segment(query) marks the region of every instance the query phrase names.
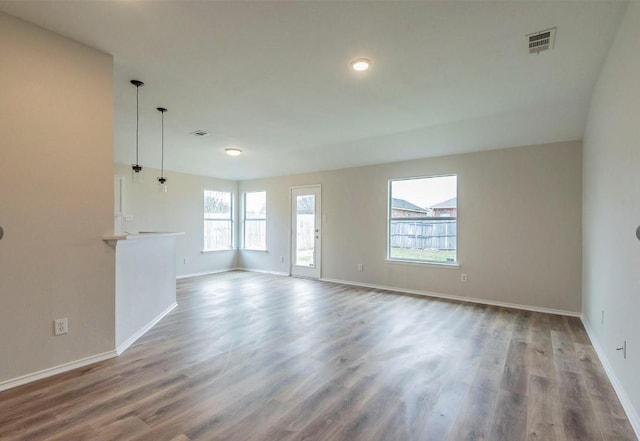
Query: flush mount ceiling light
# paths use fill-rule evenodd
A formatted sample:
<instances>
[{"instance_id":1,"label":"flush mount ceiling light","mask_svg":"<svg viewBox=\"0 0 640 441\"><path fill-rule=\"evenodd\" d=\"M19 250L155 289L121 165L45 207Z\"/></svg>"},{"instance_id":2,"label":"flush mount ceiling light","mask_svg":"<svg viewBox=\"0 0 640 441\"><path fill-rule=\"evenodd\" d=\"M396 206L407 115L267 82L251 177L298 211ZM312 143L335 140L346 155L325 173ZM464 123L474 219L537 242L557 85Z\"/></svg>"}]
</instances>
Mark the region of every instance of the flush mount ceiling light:
<instances>
[{"instance_id":1,"label":"flush mount ceiling light","mask_svg":"<svg viewBox=\"0 0 640 441\"><path fill-rule=\"evenodd\" d=\"M242 149L235 147L229 147L224 149L227 155L232 156L238 156L242 153Z\"/></svg>"},{"instance_id":2,"label":"flush mount ceiling light","mask_svg":"<svg viewBox=\"0 0 640 441\"><path fill-rule=\"evenodd\" d=\"M356 58L351 61L350 64L351 69L355 70L356 71L366 71L364 70L370 69L369 68L371 64L371 60L366 58Z\"/></svg>"}]
</instances>

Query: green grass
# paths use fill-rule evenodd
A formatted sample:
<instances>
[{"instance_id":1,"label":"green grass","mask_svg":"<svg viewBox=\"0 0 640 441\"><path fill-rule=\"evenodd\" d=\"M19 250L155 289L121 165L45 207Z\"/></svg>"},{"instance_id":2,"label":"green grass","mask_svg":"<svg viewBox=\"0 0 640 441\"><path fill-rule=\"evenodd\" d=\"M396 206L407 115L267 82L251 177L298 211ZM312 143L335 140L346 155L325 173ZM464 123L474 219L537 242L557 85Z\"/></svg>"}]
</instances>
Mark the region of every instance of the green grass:
<instances>
[{"instance_id":1,"label":"green grass","mask_svg":"<svg viewBox=\"0 0 640 441\"><path fill-rule=\"evenodd\" d=\"M313 266L314 254L314 248L304 249L297 250L297 254L296 265L299 266Z\"/></svg>"},{"instance_id":2,"label":"green grass","mask_svg":"<svg viewBox=\"0 0 640 441\"><path fill-rule=\"evenodd\" d=\"M398 259L415 260L448 263L452 263L456 261L456 251L429 249L425 250L417 249L391 248L390 257L392 259Z\"/></svg>"}]
</instances>

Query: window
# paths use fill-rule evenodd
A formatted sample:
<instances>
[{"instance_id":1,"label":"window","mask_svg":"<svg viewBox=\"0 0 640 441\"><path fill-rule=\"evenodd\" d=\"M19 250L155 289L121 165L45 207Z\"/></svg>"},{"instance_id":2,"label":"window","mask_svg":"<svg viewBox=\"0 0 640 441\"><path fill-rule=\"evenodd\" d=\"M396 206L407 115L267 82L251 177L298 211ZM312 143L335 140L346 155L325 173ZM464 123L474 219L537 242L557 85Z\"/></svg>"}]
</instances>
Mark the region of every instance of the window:
<instances>
[{"instance_id":1,"label":"window","mask_svg":"<svg viewBox=\"0 0 640 441\"><path fill-rule=\"evenodd\" d=\"M455 264L457 260L457 175L426 177L391 180L389 184L389 195L388 260L427 262L446 264Z\"/></svg>"},{"instance_id":2,"label":"window","mask_svg":"<svg viewBox=\"0 0 640 441\"><path fill-rule=\"evenodd\" d=\"M204 251L227 250L232 249L232 193L226 192L208 190L204 190Z\"/></svg>"},{"instance_id":3,"label":"window","mask_svg":"<svg viewBox=\"0 0 640 441\"><path fill-rule=\"evenodd\" d=\"M251 250L266 250L266 192L249 192L244 194L244 248Z\"/></svg>"}]
</instances>

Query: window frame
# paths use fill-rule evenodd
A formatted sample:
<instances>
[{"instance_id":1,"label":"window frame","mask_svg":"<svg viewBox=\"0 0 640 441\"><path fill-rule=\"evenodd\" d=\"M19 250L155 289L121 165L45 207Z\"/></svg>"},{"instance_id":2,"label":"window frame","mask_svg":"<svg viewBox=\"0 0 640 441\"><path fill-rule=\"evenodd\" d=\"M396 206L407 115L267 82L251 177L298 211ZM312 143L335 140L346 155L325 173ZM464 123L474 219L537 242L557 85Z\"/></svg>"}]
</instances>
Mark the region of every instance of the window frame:
<instances>
[{"instance_id":1,"label":"window frame","mask_svg":"<svg viewBox=\"0 0 640 441\"><path fill-rule=\"evenodd\" d=\"M259 190L257 191L248 191L243 193L242 204L242 224L243 228L242 239L242 250L253 251L267 251L267 234L266 230L267 220L267 190ZM246 238L247 230L246 226L248 221L252 222L257 221L264 222L264 248L250 248L246 246L247 242ZM253 193L264 193L264 197L265 211L264 218L247 218L247 195Z\"/></svg>"},{"instance_id":2,"label":"window frame","mask_svg":"<svg viewBox=\"0 0 640 441\"><path fill-rule=\"evenodd\" d=\"M392 221L397 220L406 220L407 218L392 217L393 207L393 197L392 188L393 182L448 177L456 177L456 191L455 198L458 199L458 173L447 173L434 175L391 178L388 181L387 204L387 215L386 260L388 263L401 264L408 264L426 266L431 266L449 268L460 268L459 254L458 237L459 203L456 201L456 216L439 217L437 216L427 216L411 217L410 219L418 221L421 220L452 220L456 221L456 235L455 260L450 262L431 260L426 260L415 258L407 258L391 257L391 245Z\"/></svg>"},{"instance_id":3,"label":"window frame","mask_svg":"<svg viewBox=\"0 0 640 441\"><path fill-rule=\"evenodd\" d=\"M202 201L203 237L202 242L203 246L202 253L222 252L235 250L235 246L234 241L235 237L234 230L234 193L231 191L207 188L204 188L202 192ZM206 248L206 238L204 230L207 222L222 222L220 221L229 222L229 248L216 248L210 249ZM205 206L206 198L206 192L210 192L225 193L229 194L229 218L214 219L206 218L206 210Z\"/></svg>"}]
</instances>

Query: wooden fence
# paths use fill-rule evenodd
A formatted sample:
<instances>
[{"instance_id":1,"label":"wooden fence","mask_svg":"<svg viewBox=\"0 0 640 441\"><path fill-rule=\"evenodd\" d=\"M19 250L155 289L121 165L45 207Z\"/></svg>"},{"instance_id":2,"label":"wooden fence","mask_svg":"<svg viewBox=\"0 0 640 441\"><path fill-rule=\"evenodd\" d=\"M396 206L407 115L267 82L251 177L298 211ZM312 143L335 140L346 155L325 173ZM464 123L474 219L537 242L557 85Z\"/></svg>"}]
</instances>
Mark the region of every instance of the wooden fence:
<instances>
[{"instance_id":1,"label":"wooden fence","mask_svg":"<svg viewBox=\"0 0 640 441\"><path fill-rule=\"evenodd\" d=\"M451 220L416 220L405 219L401 220L392 220L390 227L390 246L393 248L417 249L455 250L457 247L457 222L455 219Z\"/></svg>"}]
</instances>

